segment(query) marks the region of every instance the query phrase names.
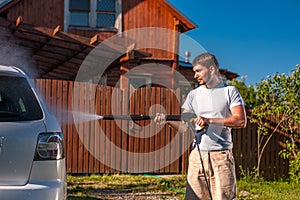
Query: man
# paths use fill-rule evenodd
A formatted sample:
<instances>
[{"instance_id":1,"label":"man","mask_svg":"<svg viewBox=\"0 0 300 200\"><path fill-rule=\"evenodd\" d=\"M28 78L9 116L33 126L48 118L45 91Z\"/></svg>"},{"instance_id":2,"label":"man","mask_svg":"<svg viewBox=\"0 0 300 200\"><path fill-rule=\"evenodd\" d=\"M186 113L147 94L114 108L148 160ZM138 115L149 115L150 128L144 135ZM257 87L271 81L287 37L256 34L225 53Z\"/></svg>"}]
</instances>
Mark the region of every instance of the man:
<instances>
[{"instance_id":1,"label":"man","mask_svg":"<svg viewBox=\"0 0 300 200\"><path fill-rule=\"evenodd\" d=\"M194 124L194 128L197 140L195 147L199 146L193 149L189 157L189 163L187 179L186 199L190 200L195 199L209 199L211 193L212 199L217 200L231 200L237 198L236 183L235 167L232 149L233 147L231 133L231 128L244 128L247 122L243 99L235 87L226 85L223 81L220 75L218 62L214 55L209 53L203 53L194 59L193 64L194 78L196 78L199 84L199 87L191 91L188 95L182 107L183 113L188 112L195 113L197 117L193 120ZM160 124L165 122L165 115L161 113L156 114L155 122ZM169 121L170 125L182 131L182 126L178 123ZM203 161L204 170L203 171L201 160ZM201 127L208 126L205 130ZM205 180L207 177L207 183Z\"/></svg>"}]
</instances>

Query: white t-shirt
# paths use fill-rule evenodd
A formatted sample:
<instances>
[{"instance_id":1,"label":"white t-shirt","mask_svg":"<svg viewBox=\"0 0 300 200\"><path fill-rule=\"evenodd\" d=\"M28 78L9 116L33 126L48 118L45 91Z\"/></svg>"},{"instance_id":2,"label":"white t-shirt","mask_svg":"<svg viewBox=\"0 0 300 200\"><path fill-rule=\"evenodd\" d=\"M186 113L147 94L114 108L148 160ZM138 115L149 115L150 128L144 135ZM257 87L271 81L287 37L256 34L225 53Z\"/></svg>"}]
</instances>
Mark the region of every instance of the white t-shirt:
<instances>
[{"instance_id":1,"label":"white t-shirt","mask_svg":"<svg viewBox=\"0 0 300 200\"><path fill-rule=\"evenodd\" d=\"M237 89L233 86L229 86L221 82L217 87L211 89L207 89L205 85L199 87L191 91L188 95L185 101L181 108L194 113L198 116L209 118L225 118L231 116L231 111L230 109L238 105L244 105L245 103ZM197 137L200 142L200 150L219 150L232 149L233 146L232 141L231 133L231 129L232 128L220 125L210 124L209 125L205 132L197 133ZM198 129L198 127L195 128Z\"/></svg>"}]
</instances>

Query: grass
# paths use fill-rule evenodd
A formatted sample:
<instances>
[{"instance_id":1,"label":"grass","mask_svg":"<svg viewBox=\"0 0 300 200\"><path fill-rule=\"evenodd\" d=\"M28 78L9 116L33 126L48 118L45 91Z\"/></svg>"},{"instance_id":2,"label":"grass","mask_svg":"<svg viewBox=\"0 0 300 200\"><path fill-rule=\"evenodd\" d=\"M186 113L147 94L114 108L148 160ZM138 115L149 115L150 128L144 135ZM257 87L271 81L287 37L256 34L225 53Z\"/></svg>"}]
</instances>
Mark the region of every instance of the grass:
<instances>
[{"instance_id":1,"label":"grass","mask_svg":"<svg viewBox=\"0 0 300 200\"><path fill-rule=\"evenodd\" d=\"M240 191L239 200L248 200L253 199L268 200L274 199L287 200L299 200L300 198L300 185L292 184L291 184L287 181L282 180L276 181L266 181L262 180L258 181L251 181L251 182L243 180L239 180L237 184L238 184L238 190ZM244 196L241 194L246 192L243 191L245 191L249 192L249 194Z\"/></svg>"},{"instance_id":2,"label":"grass","mask_svg":"<svg viewBox=\"0 0 300 200\"><path fill-rule=\"evenodd\" d=\"M89 176L67 176L68 184L68 200L85 200L108 199L177 199L179 200L184 199L186 176L182 175L167 176L143 175L93 175ZM289 184L289 182L284 180L276 181L265 181L261 179L256 180L242 179L238 181L239 200L252 200L256 199L265 200L277 199L288 200L296 200L300 199L300 185L293 184Z\"/></svg>"},{"instance_id":3,"label":"grass","mask_svg":"<svg viewBox=\"0 0 300 200\"><path fill-rule=\"evenodd\" d=\"M185 176L171 176L163 177L152 175L93 175L89 176L67 176L68 186L68 200L83 200L106 199L117 199L121 197L124 199L147 199L167 199L176 197L176 199L184 199L185 180Z\"/></svg>"}]
</instances>

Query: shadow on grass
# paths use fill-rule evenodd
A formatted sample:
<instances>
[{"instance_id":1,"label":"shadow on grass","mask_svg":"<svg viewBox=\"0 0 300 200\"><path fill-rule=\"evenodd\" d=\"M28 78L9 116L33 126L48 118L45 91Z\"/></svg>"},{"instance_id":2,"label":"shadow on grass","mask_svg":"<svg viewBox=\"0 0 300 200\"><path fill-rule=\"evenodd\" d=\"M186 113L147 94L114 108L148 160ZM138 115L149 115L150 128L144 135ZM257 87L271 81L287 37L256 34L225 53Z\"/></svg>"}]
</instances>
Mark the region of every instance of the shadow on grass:
<instances>
[{"instance_id":1,"label":"shadow on grass","mask_svg":"<svg viewBox=\"0 0 300 200\"><path fill-rule=\"evenodd\" d=\"M98 200L102 198L87 197L68 197L67 200Z\"/></svg>"},{"instance_id":2,"label":"shadow on grass","mask_svg":"<svg viewBox=\"0 0 300 200\"><path fill-rule=\"evenodd\" d=\"M105 187L97 188L97 184L91 185L88 184L82 187L77 185L76 187L70 188L68 190L68 200L85 200L114 199L118 199L121 197L125 199L159 199L169 197L172 195L165 192L154 190L152 190L151 184L132 184L130 183L126 185L110 184Z\"/></svg>"},{"instance_id":3,"label":"shadow on grass","mask_svg":"<svg viewBox=\"0 0 300 200\"><path fill-rule=\"evenodd\" d=\"M115 184L110 184L104 187L97 187L97 183L93 183L89 182L87 183L81 183L76 185L74 184L69 184L68 193L68 200L94 200L98 199L119 197L132 195L134 193L140 193L138 194L142 196L147 192L149 192L149 184L138 184L130 183L125 185Z\"/></svg>"},{"instance_id":4,"label":"shadow on grass","mask_svg":"<svg viewBox=\"0 0 300 200\"><path fill-rule=\"evenodd\" d=\"M69 177L68 186L68 200L85 200L108 199L140 199L138 200L147 199L169 199L176 196L181 198L184 194L176 188L181 188L182 179L174 180L169 180L165 178L154 177L140 176L119 176L107 176L75 177Z\"/></svg>"}]
</instances>

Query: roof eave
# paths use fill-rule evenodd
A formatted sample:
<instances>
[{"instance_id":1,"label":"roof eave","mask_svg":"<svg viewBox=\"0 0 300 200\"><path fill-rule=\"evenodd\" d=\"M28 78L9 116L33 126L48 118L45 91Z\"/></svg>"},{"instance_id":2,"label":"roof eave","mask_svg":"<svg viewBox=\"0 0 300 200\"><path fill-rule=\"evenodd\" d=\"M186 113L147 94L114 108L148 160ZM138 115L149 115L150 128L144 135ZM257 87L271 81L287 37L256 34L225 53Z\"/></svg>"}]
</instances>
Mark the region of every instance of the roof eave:
<instances>
[{"instance_id":1,"label":"roof eave","mask_svg":"<svg viewBox=\"0 0 300 200\"><path fill-rule=\"evenodd\" d=\"M183 31L181 32L185 32L199 27L191 20L181 12L177 9L167 0L159 0L162 5L164 5L174 16L175 17L180 21L183 28Z\"/></svg>"},{"instance_id":2,"label":"roof eave","mask_svg":"<svg viewBox=\"0 0 300 200\"><path fill-rule=\"evenodd\" d=\"M0 8L0 13L3 13L4 12L15 5L21 1L22 0L11 0L9 1L10 0L3 2L3 4Z\"/></svg>"}]
</instances>

